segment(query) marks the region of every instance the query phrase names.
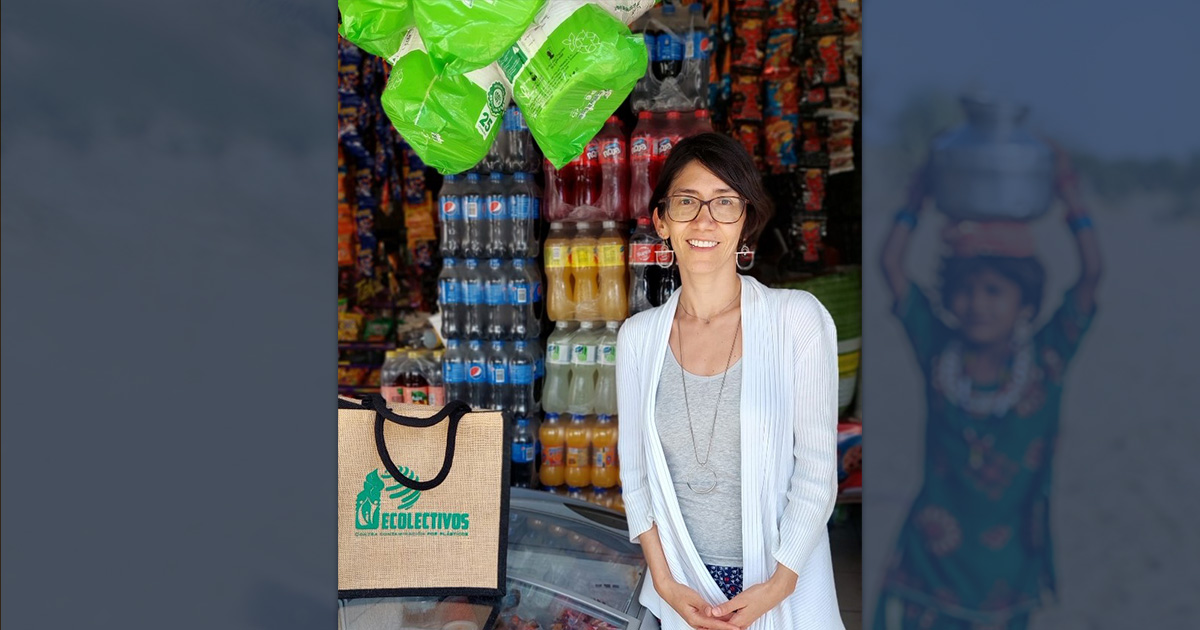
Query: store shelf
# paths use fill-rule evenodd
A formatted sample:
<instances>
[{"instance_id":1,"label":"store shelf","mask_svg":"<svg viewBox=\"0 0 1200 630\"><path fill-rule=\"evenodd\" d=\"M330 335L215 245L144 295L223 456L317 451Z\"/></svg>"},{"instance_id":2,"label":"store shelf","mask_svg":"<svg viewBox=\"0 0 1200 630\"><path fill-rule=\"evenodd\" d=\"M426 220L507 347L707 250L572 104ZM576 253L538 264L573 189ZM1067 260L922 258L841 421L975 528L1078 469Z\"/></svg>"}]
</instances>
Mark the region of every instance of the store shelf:
<instances>
[{"instance_id":1,"label":"store shelf","mask_svg":"<svg viewBox=\"0 0 1200 630\"><path fill-rule=\"evenodd\" d=\"M339 349L353 349L368 350L372 349L381 350L389 350L397 347L396 342L353 342L339 341L338 344Z\"/></svg>"}]
</instances>

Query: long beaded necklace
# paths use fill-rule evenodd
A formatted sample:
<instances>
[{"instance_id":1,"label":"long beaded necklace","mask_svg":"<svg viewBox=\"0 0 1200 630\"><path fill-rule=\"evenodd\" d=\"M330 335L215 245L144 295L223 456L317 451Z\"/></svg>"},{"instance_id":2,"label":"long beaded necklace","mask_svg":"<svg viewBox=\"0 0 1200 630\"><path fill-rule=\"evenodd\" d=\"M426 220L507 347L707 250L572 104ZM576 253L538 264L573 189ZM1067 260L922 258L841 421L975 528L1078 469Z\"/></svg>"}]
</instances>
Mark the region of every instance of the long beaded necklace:
<instances>
[{"instance_id":1,"label":"long beaded necklace","mask_svg":"<svg viewBox=\"0 0 1200 630\"><path fill-rule=\"evenodd\" d=\"M689 429L692 438L694 458L701 471L696 473L686 482L689 489L698 494L709 494L716 488L718 481L716 473L707 467L715 434L715 425L720 407L720 403L729 369L732 364L732 358L741 329L741 319L739 318L727 360L725 371L722 377L717 399L714 404L714 411L706 454L703 462L699 459L698 451L686 385L687 380L683 365L684 361L682 332L682 328L676 320L677 335L679 339L680 367L681 379L683 386Z\"/></svg>"}]
</instances>

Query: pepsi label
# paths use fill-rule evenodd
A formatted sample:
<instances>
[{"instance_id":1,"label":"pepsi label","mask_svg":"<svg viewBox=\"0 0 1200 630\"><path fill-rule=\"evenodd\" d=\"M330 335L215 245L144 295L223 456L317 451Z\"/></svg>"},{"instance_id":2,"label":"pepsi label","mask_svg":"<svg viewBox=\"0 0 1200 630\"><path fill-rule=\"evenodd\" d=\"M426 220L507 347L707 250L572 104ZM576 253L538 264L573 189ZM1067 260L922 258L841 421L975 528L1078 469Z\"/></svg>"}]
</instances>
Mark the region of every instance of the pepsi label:
<instances>
[{"instance_id":1,"label":"pepsi label","mask_svg":"<svg viewBox=\"0 0 1200 630\"><path fill-rule=\"evenodd\" d=\"M456 219L460 211L459 203L457 199L452 197L447 198L443 198L441 202L441 218L444 220L451 219Z\"/></svg>"},{"instance_id":2,"label":"pepsi label","mask_svg":"<svg viewBox=\"0 0 1200 630\"><path fill-rule=\"evenodd\" d=\"M512 443L512 462L518 464L527 464L534 461L534 445L530 443Z\"/></svg>"},{"instance_id":3,"label":"pepsi label","mask_svg":"<svg viewBox=\"0 0 1200 630\"><path fill-rule=\"evenodd\" d=\"M464 303L471 305L483 303L484 294L482 283L478 281L468 281L466 284L464 296Z\"/></svg>"},{"instance_id":4,"label":"pepsi label","mask_svg":"<svg viewBox=\"0 0 1200 630\"><path fill-rule=\"evenodd\" d=\"M461 383L466 381L466 365L462 362L444 362L443 367L445 375L444 379L446 383Z\"/></svg>"},{"instance_id":5,"label":"pepsi label","mask_svg":"<svg viewBox=\"0 0 1200 630\"><path fill-rule=\"evenodd\" d=\"M464 197L465 216L469 219L480 219L480 207L482 204L482 199L478 194Z\"/></svg>"},{"instance_id":6,"label":"pepsi label","mask_svg":"<svg viewBox=\"0 0 1200 630\"><path fill-rule=\"evenodd\" d=\"M484 294L485 303L490 306L499 306L505 304L505 288L503 282L491 282L487 284Z\"/></svg>"},{"instance_id":7,"label":"pepsi label","mask_svg":"<svg viewBox=\"0 0 1200 630\"><path fill-rule=\"evenodd\" d=\"M518 305L525 305L530 303L530 291L528 282L516 282L510 285L511 303Z\"/></svg>"},{"instance_id":8,"label":"pepsi label","mask_svg":"<svg viewBox=\"0 0 1200 630\"><path fill-rule=\"evenodd\" d=\"M472 362L466 367L466 382L477 384L485 382L486 378L486 371L484 366L482 363Z\"/></svg>"},{"instance_id":9,"label":"pepsi label","mask_svg":"<svg viewBox=\"0 0 1200 630\"><path fill-rule=\"evenodd\" d=\"M488 382L492 384L505 384L507 381L507 369L503 363L490 364L488 368Z\"/></svg>"},{"instance_id":10,"label":"pepsi label","mask_svg":"<svg viewBox=\"0 0 1200 630\"><path fill-rule=\"evenodd\" d=\"M502 196L489 196L487 200L487 208L489 217L494 220L507 218L508 213L506 199Z\"/></svg>"}]
</instances>

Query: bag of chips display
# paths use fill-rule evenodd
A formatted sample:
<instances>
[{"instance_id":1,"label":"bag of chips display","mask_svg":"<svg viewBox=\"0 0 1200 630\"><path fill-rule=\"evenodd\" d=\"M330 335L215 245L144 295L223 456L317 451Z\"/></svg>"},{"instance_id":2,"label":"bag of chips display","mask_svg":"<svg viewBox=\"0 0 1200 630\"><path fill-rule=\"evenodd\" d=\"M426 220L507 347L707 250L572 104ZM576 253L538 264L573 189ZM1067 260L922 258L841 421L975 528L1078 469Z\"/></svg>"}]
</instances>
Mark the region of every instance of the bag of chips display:
<instances>
[{"instance_id":1,"label":"bag of chips display","mask_svg":"<svg viewBox=\"0 0 1200 630\"><path fill-rule=\"evenodd\" d=\"M483 159L497 136L511 94L496 66L489 66L459 75L437 72L417 29L412 27L405 34L401 47L394 57L394 65L381 98L383 109L395 127L424 163L436 168L443 173L457 173L470 169Z\"/></svg>"},{"instance_id":2,"label":"bag of chips display","mask_svg":"<svg viewBox=\"0 0 1200 630\"><path fill-rule=\"evenodd\" d=\"M629 94L639 78L645 74L649 58L643 37L632 34L627 27L599 6L580 0L557 0L545 4L526 31L497 62L534 137L546 158L558 169L580 155L588 143Z\"/></svg>"},{"instance_id":3,"label":"bag of chips display","mask_svg":"<svg viewBox=\"0 0 1200 630\"><path fill-rule=\"evenodd\" d=\"M485 67L493 62L502 54L524 33L539 10L546 4L548 0L411 0L416 24L434 64L438 69L454 75Z\"/></svg>"}]
</instances>

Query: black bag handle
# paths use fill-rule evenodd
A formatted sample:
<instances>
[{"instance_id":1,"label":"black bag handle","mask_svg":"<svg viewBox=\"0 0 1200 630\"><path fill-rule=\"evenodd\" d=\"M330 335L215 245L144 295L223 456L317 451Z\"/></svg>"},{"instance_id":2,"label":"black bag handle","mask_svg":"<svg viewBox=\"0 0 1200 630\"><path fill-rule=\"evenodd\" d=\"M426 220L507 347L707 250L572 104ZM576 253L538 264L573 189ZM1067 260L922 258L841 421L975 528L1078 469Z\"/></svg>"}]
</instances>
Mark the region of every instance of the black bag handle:
<instances>
[{"instance_id":1,"label":"black bag handle","mask_svg":"<svg viewBox=\"0 0 1200 630\"><path fill-rule=\"evenodd\" d=\"M406 487L418 491L428 491L440 485L449 474L455 451L457 431L461 419L472 410L467 403L460 401L451 401L435 414L425 419L402 416L391 411L382 397L375 395L365 395L363 401L363 407L376 411L375 430L375 440L378 454L385 468L394 479ZM449 417L445 454L441 469L434 478L424 481L416 481L402 474L389 455L384 438L384 426L385 420L405 426L421 428L428 428L436 425Z\"/></svg>"}]
</instances>

